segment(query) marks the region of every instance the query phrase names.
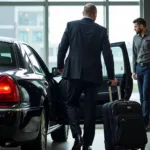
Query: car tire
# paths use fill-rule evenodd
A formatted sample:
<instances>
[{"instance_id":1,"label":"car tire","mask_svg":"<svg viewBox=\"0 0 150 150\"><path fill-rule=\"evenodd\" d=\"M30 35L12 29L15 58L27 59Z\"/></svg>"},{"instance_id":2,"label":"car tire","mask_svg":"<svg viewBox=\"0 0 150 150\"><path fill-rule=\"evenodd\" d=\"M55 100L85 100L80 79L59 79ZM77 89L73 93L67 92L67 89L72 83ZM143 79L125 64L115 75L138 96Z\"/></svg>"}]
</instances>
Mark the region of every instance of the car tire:
<instances>
[{"instance_id":1,"label":"car tire","mask_svg":"<svg viewBox=\"0 0 150 150\"><path fill-rule=\"evenodd\" d=\"M34 140L30 142L26 143L25 144L21 145L21 150L46 150L47 148L47 131L46 116L45 111L43 108L41 115L41 119L40 130L37 138Z\"/></svg>"},{"instance_id":2,"label":"car tire","mask_svg":"<svg viewBox=\"0 0 150 150\"><path fill-rule=\"evenodd\" d=\"M52 140L56 142L63 142L67 141L68 137L69 129L69 125L62 125L60 128L52 132L51 135Z\"/></svg>"}]
</instances>

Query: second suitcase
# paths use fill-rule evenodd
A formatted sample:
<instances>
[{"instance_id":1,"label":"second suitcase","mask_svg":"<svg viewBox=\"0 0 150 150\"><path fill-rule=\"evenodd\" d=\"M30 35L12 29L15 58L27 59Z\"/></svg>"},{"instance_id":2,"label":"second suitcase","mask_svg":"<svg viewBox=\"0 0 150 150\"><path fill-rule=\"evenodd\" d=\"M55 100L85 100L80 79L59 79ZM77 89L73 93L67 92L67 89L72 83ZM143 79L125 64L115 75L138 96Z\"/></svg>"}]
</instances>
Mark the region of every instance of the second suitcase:
<instances>
[{"instance_id":1,"label":"second suitcase","mask_svg":"<svg viewBox=\"0 0 150 150\"><path fill-rule=\"evenodd\" d=\"M110 102L107 103L103 105L102 110L104 125L104 130L105 146L106 150L115 150L132 149L136 149L140 148L144 150L147 143L147 137L143 119L142 115L141 106L140 104L134 101L127 101L121 100L120 90L120 86L118 85L117 87L119 100L112 101L112 97L111 86L109 86Z\"/></svg>"}]
</instances>

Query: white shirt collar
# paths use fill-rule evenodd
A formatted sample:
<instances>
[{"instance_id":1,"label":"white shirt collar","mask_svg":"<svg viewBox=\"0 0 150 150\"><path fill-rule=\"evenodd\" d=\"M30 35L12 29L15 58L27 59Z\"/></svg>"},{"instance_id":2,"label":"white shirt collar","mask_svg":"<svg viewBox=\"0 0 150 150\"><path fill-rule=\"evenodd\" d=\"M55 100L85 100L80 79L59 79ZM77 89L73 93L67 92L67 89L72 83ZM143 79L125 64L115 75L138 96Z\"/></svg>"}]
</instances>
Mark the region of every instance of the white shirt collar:
<instances>
[{"instance_id":1,"label":"white shirt collar","mask_svg":"<svg viewBox=\"0 0 150 150\"><path fill-rule=\"evenodd\" d=\"M84 16L84 18L88 18L92 20L94 20L92 18L88 16Z\"/></svg>"}]
</instances>

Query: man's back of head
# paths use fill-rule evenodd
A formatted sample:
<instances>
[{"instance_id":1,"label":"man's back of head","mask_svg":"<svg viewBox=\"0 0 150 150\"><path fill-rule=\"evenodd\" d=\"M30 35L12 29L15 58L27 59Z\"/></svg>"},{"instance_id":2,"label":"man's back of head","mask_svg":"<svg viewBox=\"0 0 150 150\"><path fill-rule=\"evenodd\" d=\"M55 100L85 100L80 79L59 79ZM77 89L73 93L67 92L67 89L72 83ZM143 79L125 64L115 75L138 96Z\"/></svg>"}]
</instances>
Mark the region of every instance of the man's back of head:
<instances>
[{"instance_id":1,"label":"man's back of head","mask_svg":"<svg viewBox=\"0 0 150 150\"><path fill-rule=\"evenodd\" d=\"M91 3L87 3L84 7L83 16L85 17L89 17L95 21L97 16L97 9L95 5Z\"/></svg>"}]
</instances>

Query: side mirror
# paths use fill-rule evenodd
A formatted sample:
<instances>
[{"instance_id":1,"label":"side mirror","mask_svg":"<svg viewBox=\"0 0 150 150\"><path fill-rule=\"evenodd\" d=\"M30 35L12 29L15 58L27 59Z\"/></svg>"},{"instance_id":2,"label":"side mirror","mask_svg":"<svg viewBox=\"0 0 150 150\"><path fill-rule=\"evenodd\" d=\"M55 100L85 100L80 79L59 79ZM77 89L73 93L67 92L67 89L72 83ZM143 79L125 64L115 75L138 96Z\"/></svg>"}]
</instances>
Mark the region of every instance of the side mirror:
<instances>
[{"instance_id":1,"label":"side mirror","mask_svg":"<svg viewBox=\"0 0 150 150\"><path fill-rule=\"evenodd\" d=\"M59 73L57 67L53 67L52 69L52 73L53 77L56 77L61 76L61 73Z\"/></svg>"}]
</instances>

